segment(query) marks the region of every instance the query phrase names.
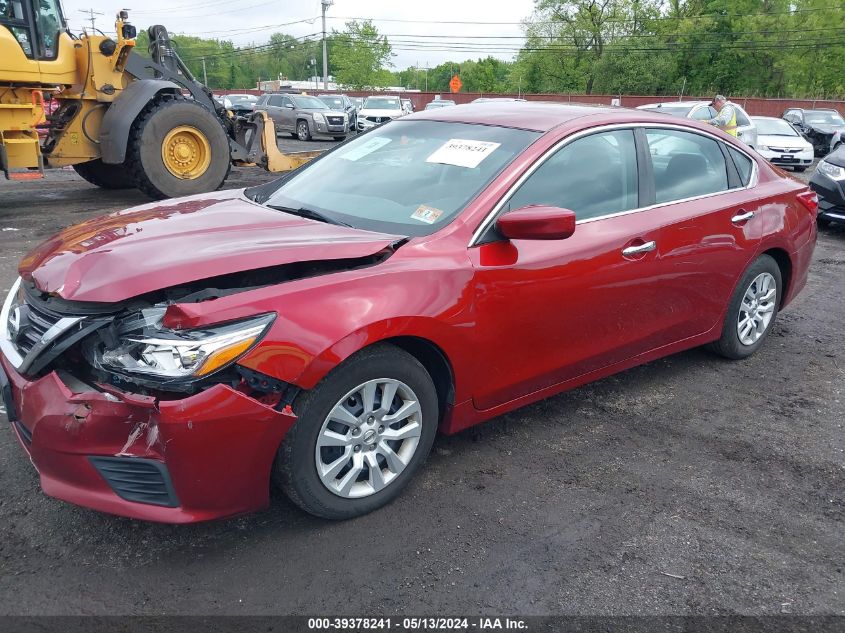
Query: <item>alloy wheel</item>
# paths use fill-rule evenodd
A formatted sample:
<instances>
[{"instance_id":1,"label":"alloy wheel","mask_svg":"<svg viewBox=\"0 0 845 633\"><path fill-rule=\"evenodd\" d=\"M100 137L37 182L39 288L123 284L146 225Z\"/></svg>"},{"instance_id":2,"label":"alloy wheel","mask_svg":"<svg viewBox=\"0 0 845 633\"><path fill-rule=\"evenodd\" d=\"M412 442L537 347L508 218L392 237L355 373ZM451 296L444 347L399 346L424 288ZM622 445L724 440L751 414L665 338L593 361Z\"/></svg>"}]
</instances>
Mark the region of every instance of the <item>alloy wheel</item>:
<instances>
[{"instance_id":1,"label":"alloy wheel","mask_svg":"<svg viewBox=\"0 0 845 633\"><path fill-rule=\"evenodd\" d=\"M350 391L336 403L324 421L317 438L315 453L316 469L321 482L329 491L343 498L358 498L370 496L390 485L405 469L411 461L418 447L422 430L421 407L418 398L411 388L396 379L380 378L363 383Z\"/></svg>"},{"instance_id":2,"label":"alloy wheel","mask_svg":"<svg viewBox=\"0 0 845 633\"><path fill-rule=\"evenodd\" d=\"M740 342L744 345L749 346L757 342L765 333L771 322L774 313L777 300L777 284L773 276L767 271L756 276L747 289L741 302L737 321L737 331Z\"/></svg>"}]
</instances>

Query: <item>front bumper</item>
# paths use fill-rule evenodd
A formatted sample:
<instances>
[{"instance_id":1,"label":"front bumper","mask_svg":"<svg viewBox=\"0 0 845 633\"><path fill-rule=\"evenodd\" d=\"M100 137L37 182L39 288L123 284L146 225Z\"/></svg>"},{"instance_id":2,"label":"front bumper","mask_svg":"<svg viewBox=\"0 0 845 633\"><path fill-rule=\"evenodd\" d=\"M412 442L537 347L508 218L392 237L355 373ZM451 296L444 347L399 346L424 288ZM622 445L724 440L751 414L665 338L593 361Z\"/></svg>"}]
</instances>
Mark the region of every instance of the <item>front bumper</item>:
<instances>
[{"instance_id":1,"label":"front bumper","mask_svg":"<svg viewBox=\"0 0 845 633\"><path fill-rule=\"evenodd\" d=\"M317 133L340 136L348 134L349 130L348 121L341 125L336 125L325 122L314 122L314 127Z\"/></svg>"},{"instance_id":2,"label":"front bumper","mask_svg":"<svg viewBox=\"0 0 845 633\"><path fill-rule=\"evenodd\" d=\"M810 179L810 187L817 193L819 200L819 206L818 217L839 223L845 223L845 179L835 179L820 171L816 171Z\"/></svg>"},{"instance_id":3,"label":"front bumper","mask_svg":"<svg viewBox=\"0 0 845 633\"><path fill-rule=\"evenodd\" d=\"M813 149L809 148L800 152L792 153L779 152L761 148L757 150L759 154L773 164L780 166L802 166L806 167L811 165L814 159Z\"/></svg>"},{"instance_id":4,"label":"front bumper","mask_svg":"<svg viewBox=\"0 0 845 633\"><path fill-rule=\"evenodd\" d=\"M165 400L91 387L56 371L33 381L21 376L0 354L0 375L8 417L21 443L38 472L44 493L71 503L122 516L169 523L187 523L224 517L260 509L269 505L269 481L272 464L281 441L296 419L291 412L280 412L222 384L183 399Z\"/></svg>"}]
</instances>

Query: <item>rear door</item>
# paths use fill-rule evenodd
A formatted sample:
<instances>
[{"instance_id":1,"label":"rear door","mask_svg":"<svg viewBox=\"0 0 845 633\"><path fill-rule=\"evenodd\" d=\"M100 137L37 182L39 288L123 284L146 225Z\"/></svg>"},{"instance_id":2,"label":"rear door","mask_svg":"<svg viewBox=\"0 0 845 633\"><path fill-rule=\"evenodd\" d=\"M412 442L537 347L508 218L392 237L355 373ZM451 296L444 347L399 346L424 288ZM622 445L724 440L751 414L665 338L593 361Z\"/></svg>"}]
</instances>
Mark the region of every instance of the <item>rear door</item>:
<instances>
[{"instance_id":1,"label":"rear door","mask_svg":"<svg viewBox=\"0 0 845 633\"><path fill-rule=\"evenodd\" d=\"M277 129L283 129L283 122L282 109L283 95L270 95L268 98L266 108L268 114L273 121Z\"/></svg>"},{"instance_id":2,"label":"rear door","mask_svg":"<svg viewBox=\"0 0 845 633\"><path fill-rule=\"evenodd\" d=\"M753 187L749 187L755 175L753 161L741 151L731 149L744 159L744 174L739 174L727 145L714 137L691 130L655 127L644 130L654 188L654 210L665 222L658 245L658 254L666 273L661 282L661 303L671 338L679 340L705 333L717 325L740 275L753 258L761 239L764 210Z\"/></svg>"}]
</instances>

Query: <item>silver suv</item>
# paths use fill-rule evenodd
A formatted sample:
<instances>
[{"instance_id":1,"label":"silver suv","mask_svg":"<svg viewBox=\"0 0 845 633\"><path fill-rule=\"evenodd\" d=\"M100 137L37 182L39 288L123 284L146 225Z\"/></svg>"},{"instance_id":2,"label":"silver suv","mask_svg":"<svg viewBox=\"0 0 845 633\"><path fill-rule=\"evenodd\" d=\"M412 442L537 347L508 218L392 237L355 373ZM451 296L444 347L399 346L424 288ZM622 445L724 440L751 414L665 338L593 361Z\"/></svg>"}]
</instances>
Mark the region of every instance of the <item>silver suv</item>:
<instances>
[{"instance_id":1,"label":"silver suv","mask_svg":"<svg viewBox=\"0 0 845 633\"><path fill-rule=\"evenodd\" d=\"M349 131L349 120L346 112L331 109L321 100L313 96L293 94L266 94L261 96L255 106L254 111L265 111L275 124L277 133L288 133L302 141L310 141L315 134L332 136L336 140L341 141L345 139Z\"/></svg>"},{"instance_id":2,"label":"silver suv","mask_svg":"<svg viewBox=\"0 0 845 633\"><path fill-rule=\"evenodd\" d=\"M648 104L636 107L638 109L664 113L673 116L684 118L689 118L704 121L714 118L718 113L714 107L707 101L677 101ZM757 130L755 124L744 110L734 102L728 102L736 109L737 123L737 137L752 149L757 147Z\"/></svg>"}]
</instances>

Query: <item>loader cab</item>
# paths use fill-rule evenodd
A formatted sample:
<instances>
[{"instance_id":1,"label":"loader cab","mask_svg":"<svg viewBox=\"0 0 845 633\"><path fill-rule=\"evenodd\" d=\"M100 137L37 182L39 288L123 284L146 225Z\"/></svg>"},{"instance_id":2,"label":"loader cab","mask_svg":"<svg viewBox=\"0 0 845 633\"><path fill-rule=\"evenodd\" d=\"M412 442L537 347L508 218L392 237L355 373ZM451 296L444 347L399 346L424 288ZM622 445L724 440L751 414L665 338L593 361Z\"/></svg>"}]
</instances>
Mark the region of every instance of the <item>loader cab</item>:
<instances>
[{"instance_id":1,"label":"loader cab","mask_svg":"<svg viewBox=\"0 0 845 633\"><path fill-rule=\"evenodd\" d=\"M55 60L58 54L59 36L67 27L59 0L0 0L0 24L10 31L28 59L40 61L48 61Z\"/></svg>"}]
</instances>

